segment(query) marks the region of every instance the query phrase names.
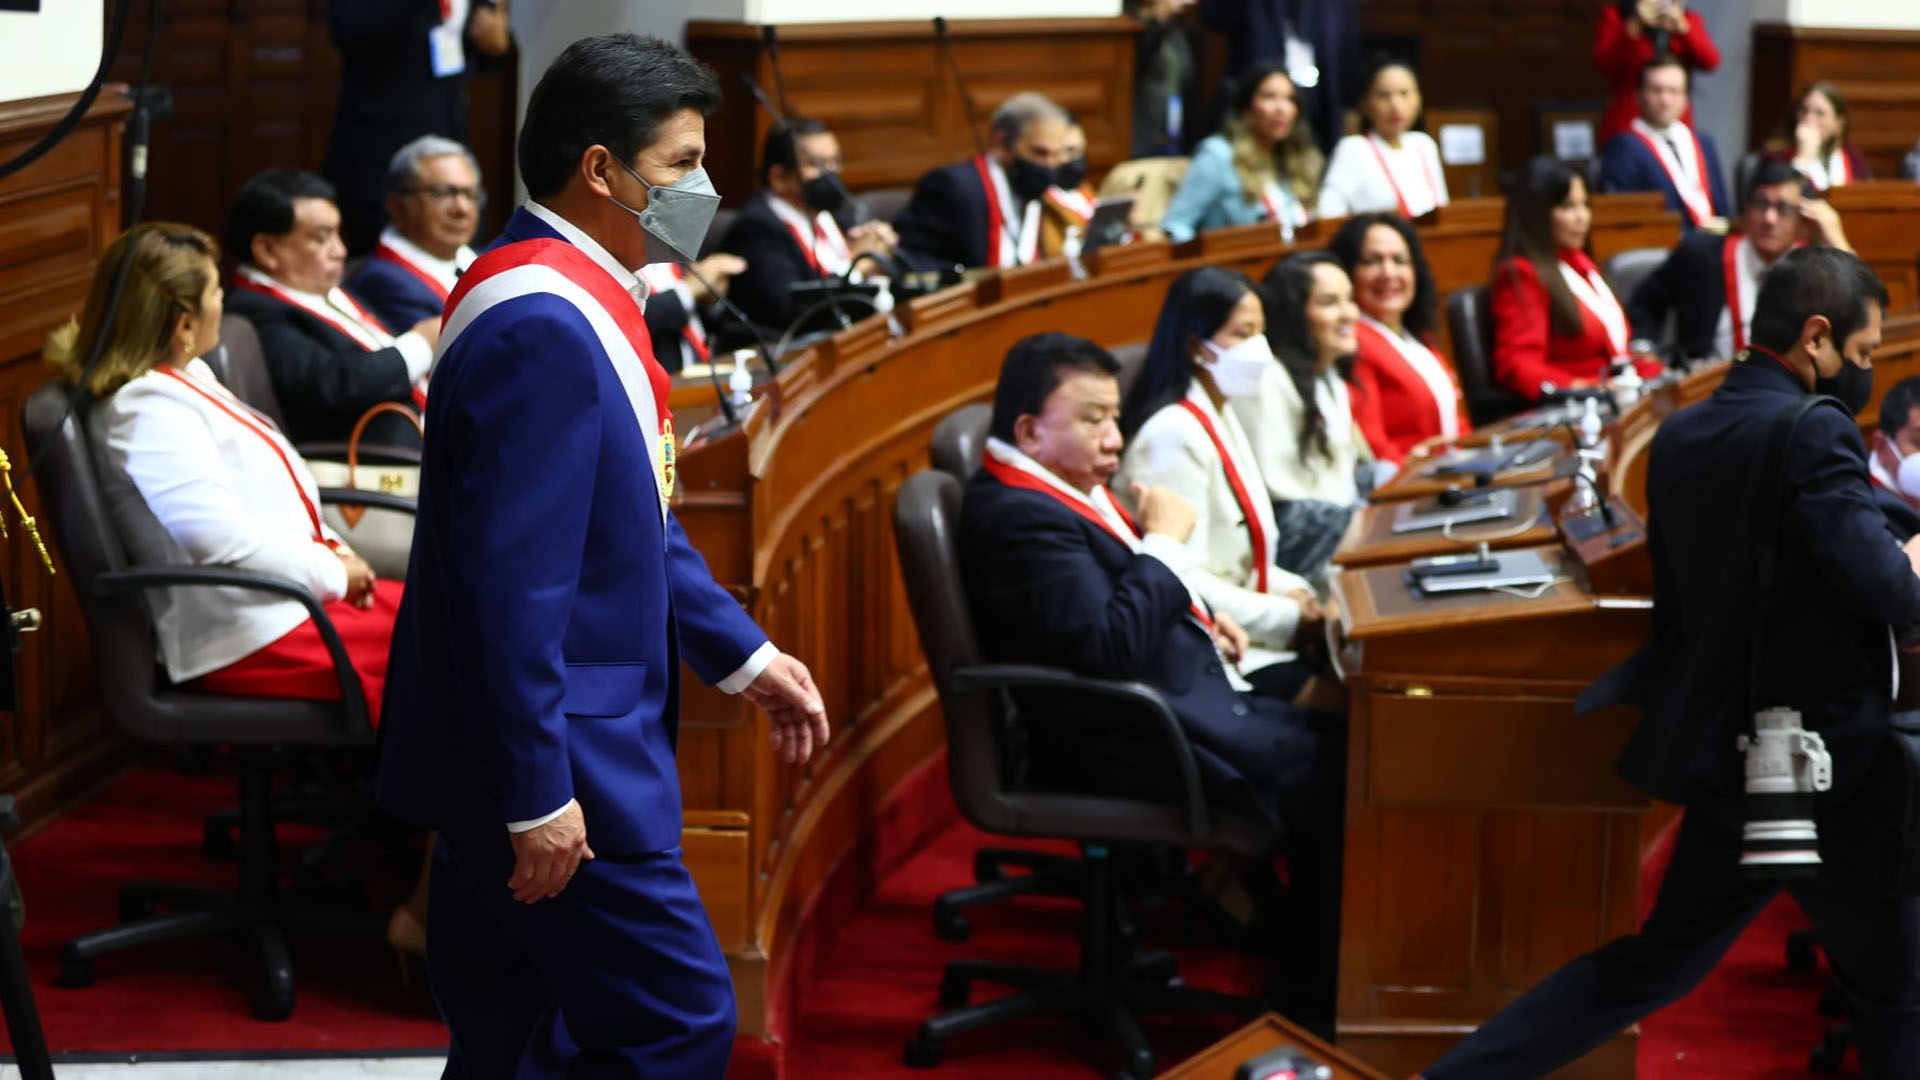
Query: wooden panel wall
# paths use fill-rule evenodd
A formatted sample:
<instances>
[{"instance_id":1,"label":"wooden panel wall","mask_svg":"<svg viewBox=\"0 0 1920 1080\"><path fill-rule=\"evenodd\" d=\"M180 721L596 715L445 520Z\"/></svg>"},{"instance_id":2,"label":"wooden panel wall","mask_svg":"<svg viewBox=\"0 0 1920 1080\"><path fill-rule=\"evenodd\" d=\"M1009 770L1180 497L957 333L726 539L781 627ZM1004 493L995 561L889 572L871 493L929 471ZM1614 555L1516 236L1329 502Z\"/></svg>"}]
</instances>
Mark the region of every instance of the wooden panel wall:
<instances>
[{"instance_id":1,"label":"wooden panel wall","mask_svg":"<svg viewBox=\"0 0 1920 1080\"><path fill-rule=\"evenodd\" d=\"M848 184L855 189L912 184L926 169L958 160L976 152L964 107L927 22L798 25L778 27L781 59L791 110L827 121L842 142ZM1128 157L1135 22L1122 18L965 20L951 22L957 56L981 126L1003 99L1021 90L1041 91L1076 113L1088 130L1090 161L1096 172ZM740 75L750 73L771 96L775 94L774 71L756 24L693 22L687 27L687 49L719 71L727 103L708 127L710 167L716 185L732 206L756 189L759 145L772 122L746 91Z\"/></svg>"},{"instance_id":2,"label":"wooden panel wall","mask_svg":"<svg viewBox=\"0 0 1920 1080\"><path fill-rule=\"evenodd\" d=\"M1762 24L1754 26L1751 64L1750 131L1757 146L1778 130L1798 90L1814 80L1831 80L1850 105L1851 139L1860 147L1876 177L1896 178L1902 159L1920 137L1920 32L1814 29Z\"/></svg>"},{"instance_id":3,"label":"wooden panel wall","mask_svg":"<svg viewBox=\"0 0 1920 1080\"><path fill-rule=\"evenodd\" d=\"M0 444L13 465L13 481L31 513L41 515L40 503L27 476L27 455L20 429L21 410L28 396L48 375L38 356L47 333L82 307L99 250L118 232L121 210L121 131L127 103L116 95L102 95L80 127L36 163L0 183ZM102 779L130 756L130 746L108 722L95 690L88 640L78 603L64 574L50 579L9 508L5 511L11 537L0 544L0 572L11 608L39 607L45 620L42 631L21 636L18 707L10 714L0 713L0 792L15 794L30 828ZM9 160L49 130L76 99L70 95L0 106L0 160Z\"/></svg>"}]
</instances>

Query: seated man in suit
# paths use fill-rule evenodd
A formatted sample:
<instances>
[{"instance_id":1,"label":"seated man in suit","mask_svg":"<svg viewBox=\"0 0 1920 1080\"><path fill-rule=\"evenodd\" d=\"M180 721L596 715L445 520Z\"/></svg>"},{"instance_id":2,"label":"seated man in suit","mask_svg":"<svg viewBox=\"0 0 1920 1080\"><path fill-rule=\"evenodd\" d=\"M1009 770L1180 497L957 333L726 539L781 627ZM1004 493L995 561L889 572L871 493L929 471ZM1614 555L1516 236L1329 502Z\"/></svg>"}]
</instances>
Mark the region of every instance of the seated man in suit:
<instances>
[{"instance_id":1,"label":"seated man in suit","mask_svg":"<svg viewBox=\"0 0 1920 1080\"><path fill-rule=\"evenodd\" d=\"M1233 663L1248 640L1239 626L1208 611L1178 572L1192 559L1183 542L1195 523L1194 509L1163 488L1138 489L1139 525L1126 518L1104 486L1120 464L1118 364L1105 350L1083 339L1051 332L1015 344L999 375L985 460L967 484L958 531L960 567L980 638L995 661L1052 664L1089 677L1142 681L1162 693L1189 738L1211 800L1287 824L1291 889L1280 919L1292 946L1305 952L1282 965L1302 982L1276 1003L1310 1026L1330 1022L1337 953L1344 735L1338 721L1248 692ZM1145 797L1171 797L1178 791L1164 744L1147 725L1110 704L1055 693L1023 692L1015 698L1034 725L1027 733L1036 779L1071 788Z\"/></svg>"},{"instance_id":2,"label":"seated man in suit","mask_svg":"<svg viewBox=\"0 0 1920 1080\"><path fill-rule=\"evenodd\" d=\"M1087 183L1087 166L1088 138L1084 126L1070 115L1066 145L1066 160L1056 171L1056 183L1045 192L1042 198L1045 206L1041 243L1043 258L1058 255L1078 257L1085 239L1087 228L1098 202L1098 195Z\"/></svg>"},{"instance_id":3,"label":"seated man in suit","mask_svg":"<svg viewBox=\"0 0 1920 1080\"><path fill-rule=\"evenodd\" d=\"M1640 116L1634 119L1629 130L1613 137L1601 150L1600 188L1609 192L1661 192L1669 208L1681 213L1685 228L1724 231L1730 207L1714 143L1708 135L1694 131L1682 119L1688 107L1690 74L1684 63L1670 54L1663 54L1650 61L1640 74Z\"/></svg>"},{"instance_id":4,"label":"seated man in suit","mask_svg":"<svg viewBox=\"0 0 1920 1080\"><path fill-rule=\"evenodd\" d=\"M1745 192L1738 237L1699 231L1685 235L1666 261L1636 287L1626 304L1635 340L1629 349L1636 354L1656 352L1656 342L1669 315L1676 319L1675 355L1680 359L1731 358L1746 346L1756 296L1767 271L1798 244L1813 243L1851 251L1837 212L1828 204L1807 192L1805 179L1787 163L1767 161L1754 169Z\"/></svg>"},{"instance_id":5,"label":"seated man in suit","mask_svg":"<svg viewBox=\"0 0 1920 1080\"><path fill-rule=\"evenodd\" d=\"M240 263L226 309L250 320L259 335L268 372L285 418L288 438L295 443L345 440L361 415L381 402L417 403L434 360L440 317L424 318L397 335L340 286L346 256L332 187L318 176L300 170L276 168L253 177L239 190L229 219L228 249ZM389 445L418 445L418 437L401 418L383 414L369 429L369 438Z\"/></svg>"},{"instance_id":6,"label":"seated man in suit","mask_svg":"<svg viewBox=\"0 0 1920 1080\"><path fill-rule=\"evenodd\" d=\"M1008 267L1025 265L1045 256L1041 248L1042 195L1057 184L1059 168L1067 162L1068 113L1042 94L1025 92L1010 97L992 114L988 151L979 156L928 172L918 182L911 200L894 222L903 248L912 256L944 270L951 267Z\"/></svg>"},{"instance_id":7,"label":"seated man in suit","mask_svg":"<svg viewBox=\"0 0 1920 1080\"><path fill-rule=\"evenodd\" d=\"M694 264L690 273L688 266L673 262L646 264L637 273L649 289L644 315L655 356L669 372L678 373L688 365L709 363L714 346L710 328L718 301L708 285L726 295L733 279L749 265L738 256L718 251Z\"/></svg>"},{"instance_id":8,"label":"seated man in suit","mask_svg":"<svg viewBox=\"0 0 1920 1080\"><path fill-rule=\"evenodd\" d=\"M388 221L371 256L364 260L346 287L388 326L410 326L424 319L438 319L458 277L477 257L471 246L486 199L475 157L462 144L439 136L425 135L406 144L392 157L386 181Z\"/></svg>"},{"instance_id":9,"label":"seated man in suit","mask_svg":"<svg viewBox=\"0 0 1920 1080\"><path fill-rule=\"evenodd\" d=\"M893 227L884 221L870 220L845 226L837 216L850 206L847 189L841 180L842 156L838 141L824 122L808 117L793 117L767 132L760 163L763 189L744 204L722 242L722 249L745 258L747 267L734 282L731 297L756 324L784 330L803 312L792 296L793 284L843 275L857 281L885 271L882 261L899 243Z\"/></svg>"}]
</instances>

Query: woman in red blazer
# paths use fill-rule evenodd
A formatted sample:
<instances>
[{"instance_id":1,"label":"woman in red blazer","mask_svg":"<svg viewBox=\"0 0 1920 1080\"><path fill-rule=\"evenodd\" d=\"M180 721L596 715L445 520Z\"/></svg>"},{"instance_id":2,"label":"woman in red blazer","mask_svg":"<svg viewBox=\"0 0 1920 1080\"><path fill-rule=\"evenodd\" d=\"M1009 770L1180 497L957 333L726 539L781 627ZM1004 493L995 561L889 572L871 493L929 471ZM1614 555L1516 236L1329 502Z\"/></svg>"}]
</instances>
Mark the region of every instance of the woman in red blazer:
<instances>
[{"instance_id":1,"label":"woman in red blazer","mask_svg":"<svg viewBox=\"0 0 1920 1080\"><path fill-rule=\"evenodd\" d=\"M1376 459L1398 465L1417 444L1436 436L1455 436L1470 429L1457 379L1450 363L1429 346L1437 305L1437 287L1414 227L1395 213L1369 213L1350 218L1331 239L1328 249L1349 273L1361 316L1356 331L1359 346L1353 374L1352 407L1355 419Z\"/></svg>"},{"instance_id":2,"label":"woman in red blazer","mask_svg":"<svg viewBox=\"0 0 1920 1080\"><path fill-rule=\"evenodd\" d=\"M1692 71L1711 72L1720 65L1720 55L1699 14L1687 11L1679 0L1620 0L1601 9L1593 57L1595 66L1610 83L1609 101L1597 137L1596 146L1602 146L1615 135L1627 130L1639 112L1638 96L1640 72L1657 52L1671 52ZM1689 110L1681 119L1690 125L1693 119Z\"/></svg>"},{"instance_id":3,"label":"woman in red blazer","mask_svg":"<svg viewBox=\"0 0 1920 1080\"><path fill-rule=\"evenodd\" d=\"M1585 179L1559 159L1543 155L1530 160L1507 204L1502 248L1494 269L1490 301L1494 330L1491 369L1496 382L1530 400L1537 400L1545 389L1596 384L1608 378L1616 358L1629 356L1630 325L1623 309L1587 250L1592 218ZM1643 379L1661 373L1662 364L1645 356L1632 359Z\"/></svg>"}]
</instances>

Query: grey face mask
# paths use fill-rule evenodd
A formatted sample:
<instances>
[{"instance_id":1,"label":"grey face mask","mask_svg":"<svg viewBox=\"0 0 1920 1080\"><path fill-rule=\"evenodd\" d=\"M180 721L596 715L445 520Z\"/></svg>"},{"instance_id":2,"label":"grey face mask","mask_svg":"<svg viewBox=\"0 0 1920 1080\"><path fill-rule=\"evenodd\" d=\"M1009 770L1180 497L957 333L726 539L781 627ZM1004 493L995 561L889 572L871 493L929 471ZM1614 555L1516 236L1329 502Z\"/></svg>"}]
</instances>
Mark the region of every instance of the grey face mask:
<instances>
[{"instance_id":1,"label":"grey face mask","mask_svg":"<svg viewBox=\"0 0 1920 1080\"><path fill-rule=\"evenodd\" d=\"M645 209L637 211L616 198L608 197L617 205L634 215L645 235L647 263L693 263L721 201L704 168L696 168L671 186L657 186L649 183L624 162L619 162L622 168L642 183L648 183L648 202Z\"/></svg>"}]
</instances>

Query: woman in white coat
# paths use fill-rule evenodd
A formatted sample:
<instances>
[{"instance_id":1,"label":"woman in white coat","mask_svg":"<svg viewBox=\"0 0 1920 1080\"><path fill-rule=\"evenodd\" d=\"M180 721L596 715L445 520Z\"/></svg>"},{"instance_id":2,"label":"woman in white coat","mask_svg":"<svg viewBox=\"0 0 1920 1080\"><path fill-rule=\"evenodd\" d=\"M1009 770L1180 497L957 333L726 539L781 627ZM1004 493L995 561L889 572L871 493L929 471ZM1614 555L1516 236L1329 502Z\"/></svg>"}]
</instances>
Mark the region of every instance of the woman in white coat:
<instances>
[{"instance_id":1,"label":"woman in white coat","mask_svg":"<svg viewBox=\"0 0 1920 1080\"><path fill-rule=\"evenodd\" d=\"M1320 189L1316 216L1325 219L1378 211L1392 211L1411 221L1450 202L1437 144L1432 137L1416 128L1424 106L1416 74L1407 62L1381 57L1370 67L1358 105L1362 132L1342 138L1335 146Z\"/></svg>"},{"instance_id":2,"label":"woman in white coat","mask_svg":"<svg viewBox=\"0 0 1920 1080\"><path fill-rule=\"evenodd\" d=\"M1122 406L1121 428L1127 444L1113 486L1124 494L1133 483L1167 488L1194 507L1197 522L1185 545L1193 561L1183 575L1212 609L1226 613L1246 631L1250 643L1239 665L1256 691L1293 701L1315 672L1299 658L1296 643L1313 638L1324 615L1309 582L1273 562L1279 536L1266 483L1248 437L1228 405L1230 398L1255 394L1262 372L1276 364L1266 344L1263 303L1251 280L1238 271L1205 266L1181 276L1171 287L1142 367Z\"/></svg>"}]
</instances>

